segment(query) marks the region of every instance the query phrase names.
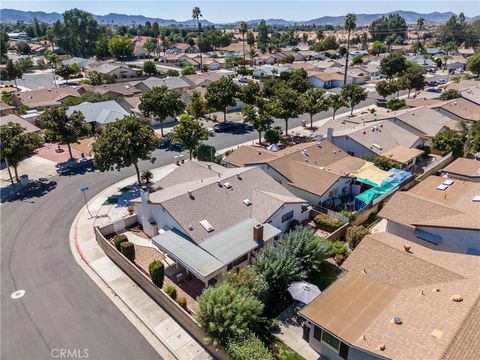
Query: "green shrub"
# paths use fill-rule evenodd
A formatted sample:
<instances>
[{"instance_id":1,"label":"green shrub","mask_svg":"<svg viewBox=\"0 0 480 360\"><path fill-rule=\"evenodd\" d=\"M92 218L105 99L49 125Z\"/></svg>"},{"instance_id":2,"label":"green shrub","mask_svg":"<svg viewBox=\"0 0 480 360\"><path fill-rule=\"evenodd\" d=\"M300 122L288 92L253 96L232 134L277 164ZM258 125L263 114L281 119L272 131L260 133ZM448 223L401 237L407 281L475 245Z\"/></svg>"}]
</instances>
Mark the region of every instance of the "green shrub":
<instances>
[{"instance_id":1,"label":"green shrub","mask_svg":"<svg viewBox=\"0 0 480 360\"><path fill-rule=\"evenodd\" d=\"M159 260L154 260L149 266L149 272L153 283L159 287L163 287L164 277L164 264Z\"/></svg>"},{"instance_id":2,"label":"green shrub","mask_svg":"<svg viewBox=\"0 0 480 360\"><path fill-rule=\"evenodd\" d=\"M177 304L181 306L184 310L187 310L187 301L185 297L184 296L180 296L180 297L176 299Z\"/></svg>"},{"instance_id":3,"label":"green shrub","mask_svg":"<svg viewBox=\"0 0 480 360\"><path fill-rule=\"evenodd\" d=\"M135 248L133 243L126 241L120 244L121 253L132 262L135 260Z\"/></svg>"},{"instance_id":4,"label":"green shrub","mask_svg":"<svg viewBox=\"0 0 480 360\"><path fill-rule=\"evenodd\" d=\"M252 333L248 333L248 334L242 337L234 339L229 340L226 347L226 350L231 360L273 360L274 358L272 354L259 338Z\"/></svg>"},{"instance_id":5,"label":"green shrub","mask_svg":"<svg viewBox=\"0 0 480 360\"><path fill-rule=\"evenodd\" d=\"M406 101L403 99L392 99L387 102L387 108L391 110L397 110L402 108L406 105Z\"/></svg>"},{"instance_id":6,"label":"green shrub","mask_svg":"<svg viewBox=\"0 0 480 360\"><path fill-rule=\"evenodd\" d=\"M461 97L461 93L458 90L454 89L450 89L445 91L438 97L442 100L449 100L459 98Z\"/></svg>"},{"instance_id":7,"label":"green shrub","mask_svg":"<svg viewBox=\"0 0 480 360\"><path fill-rule=\"evenodd\" d=\"M289 226L289 230L291 231L295 230L298 226L299 225L299 221L295 219L293 220L292 220Z\"/></svg>"},{"instance_id":8,"label":"green shrub","mask_svg":"<svg viewBox=\"0 0 480 360\"><path fill-rule=\"evenodd\" d=\"M121 250L120 245L123 242L127 242L128 240L126 236L127 235L121 234L120 235L116 235L113 239L113 242L117 250L119 251Z\"/></svg>"},{"instance_id":9,"label":"green shrub","mask_svg":"<svg viewBox=\"0 0 480 360\"><path fill-rule=\"evenodd\" d=\"M169 284L165 287L165 291L173 300L177 299L177 290L175 286L170 284Z\"/></svg>"},{"instance_id":10,"label":"green shrub","mask_svg":"<svg viewBox=\"0 0 480 360\"><path fill-rule=\"evenodd\" d=\"M314 221L317 227L325 231L329 232L333 232L342 226L343 224L341 221L328 215L324 214L317 214L319 215L315 216Z\"/></svg>"},{"instance_id":11,"label":"green shrub","mask_svg":"<svg viewBox=\"0 0 480 360\"><path fill-rule=\"evenodd\" d=\"M342 241L338 240L332 243L332 252L335 256L340 255L345 256L347 253L347 248L346 244Z\"/></svg>"},{"instance_id":12,"label":"green shrub","mask_svg":"<svg viewBox=\"0 0 480 360\"><path fill-rule=\"evenodd\" d=\"M339 266L345 261L346 257L345 255L344 255L339 254L335 255L334 259L337 265Z\"/></svg>"},{"instance_id":13,"label":"green shrub","mask_svg":"<svg viewBox=\"0 0 480 360\"><path fill-rule=\"evenodd\" d=\"M350 220L354 218L355 217L355 213L357 213L354 211L342 210L337 213L349 219Z\"/></svg>"},{"instance_id":14,"label":"green shrub","mask_svg":"<svg viewBox=\"0 0 480 360\"><path fill-rule=\"evenodd\" d=\"M356 247L364 237L365 236L369 234L369 230L362 225L363 226L353 226L347 229L346 235L346 239L349 246L352 250L356 248Z\"/></svg>"}]
</instances>

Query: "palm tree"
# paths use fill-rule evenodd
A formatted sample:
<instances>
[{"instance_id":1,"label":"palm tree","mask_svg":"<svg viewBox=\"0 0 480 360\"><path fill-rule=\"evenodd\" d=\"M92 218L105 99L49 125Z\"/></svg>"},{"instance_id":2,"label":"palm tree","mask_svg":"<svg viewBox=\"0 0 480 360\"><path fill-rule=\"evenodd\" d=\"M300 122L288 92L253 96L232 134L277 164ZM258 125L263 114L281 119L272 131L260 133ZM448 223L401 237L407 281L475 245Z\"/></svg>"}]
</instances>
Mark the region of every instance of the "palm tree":
<instances>
[{"instance_id":1,"label":"palm tree","mask_svg":"<svg viewBox=\"0 0 480 360\"><path fill-rule=\"evenodd\" d=\"M417 26L417 41L420 41L420 37L419 32L423 30L425 23L425 19L421 17L420 16L417 20L416 24Z\"/></svg>"},{"instance_id":2,"label":"palm tree","mask_svg":"<svg viewBox=\"0 0 480 360\"><path fill-rule=\"evenodd\" d=\"M56 81L56 69L57 65L60 61L60 59L58 55L55 52L51 51L47 51L45 57L49 64L50 64L52 71L53 78L54 84L56 88L58 87Z\"/></svg>"},{"instance_id":3,"label":"palm tree","mask_svg":"<svg viewBox=\"0 0 480 360\"><path fill-rule=\"evenodd\" d=\"M347 40L347 47L346 60L344 78L344 84L346 84L347 78L348 67L349 53L350 39L351 33L356 27L356 15L353 13L348 13L345 18L344 30L348 31Z\"/></svg>"},{"instance_id":4,"label":"palm tree","mask_svg":"<svg viewBox=\"0 0 480 360\"><path fill-rule=\"evenodd\" d=\"M199 7L194 7L192 11L192 19L197 21L198 33L198 42L200 42L201 31L200 18L201 17L203 16ZM200 57L200 65L201 69L203 69L202 50L201 52L200 47L199 45Z\"/></svg>"},{"instance_id":5,"label":"palm tree","mask_svg":"<svg viewBox=\"0 0 480 360\"><path fill-rule=\"evenodd\" d=\"M52 51L55 51L54 46L55 35L52 29L48 29L47 32L47 38L51 45Z\"/></svg>"},{"instance_id":6,"label":"palm tree","mask_svg":"<svg viewBox=\"0 0 480 360\"><path fill-rule=\"evenodd\" d=\"M240 25L240 31L242 35L243 51L243 67L245 68L246 63L245 44L245 36L248 30L248 26L246 22L242 22Z\"/></svg>"}]
</instances>

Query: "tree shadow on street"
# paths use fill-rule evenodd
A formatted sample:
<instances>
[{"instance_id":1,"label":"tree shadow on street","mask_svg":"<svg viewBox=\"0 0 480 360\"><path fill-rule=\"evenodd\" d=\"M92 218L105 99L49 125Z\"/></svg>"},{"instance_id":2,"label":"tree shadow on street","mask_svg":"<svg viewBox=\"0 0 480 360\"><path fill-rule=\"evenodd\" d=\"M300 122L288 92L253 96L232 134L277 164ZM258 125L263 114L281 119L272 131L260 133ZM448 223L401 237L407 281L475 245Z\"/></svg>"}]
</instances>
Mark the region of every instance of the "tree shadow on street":
<instances>
[{"instance_id":1,"label":"tree shadow on street","mask_svg":"<svg viewBox=\"0 0 480 360\"><path fill-rule=\"evenodd\" d=\"M27 186L21 189L17 192L5 199L2 198L1 202L7 202L24 201L36 198L39 198L45 195L57 187L57 181L48 181L45 179L38 179L40 180L33 181Z\"/></svg>"}]
</instances>

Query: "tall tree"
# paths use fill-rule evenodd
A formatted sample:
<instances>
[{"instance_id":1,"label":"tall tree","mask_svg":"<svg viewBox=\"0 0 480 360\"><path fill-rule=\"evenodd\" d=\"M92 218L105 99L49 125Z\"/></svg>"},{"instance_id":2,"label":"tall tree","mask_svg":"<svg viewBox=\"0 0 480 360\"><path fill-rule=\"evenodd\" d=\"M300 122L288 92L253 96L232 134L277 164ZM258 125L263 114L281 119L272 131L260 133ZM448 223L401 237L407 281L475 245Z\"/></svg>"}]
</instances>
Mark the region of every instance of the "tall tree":
<instances>
[{"instance_id":1,"label":"tall tree","mask_svg":"<svg viewBox=\"0 0 480 360\"><path fill-rule=\"evenodd\" d=\"M224 114L224 122L226 121L226 117L228 106L234 106L236 102L235 98L239 90L239 86L232 81L234 80L230 77L223 77L218 80L213 82L208 86L205 97L208 107L217 111L222 111Z\"/></svg>"},{"instance_id":2,"label":"tall tree","mask_svg":"<svg viewBox=\"0 0 480 360\"><path fill-rule=\"evenodd\" d=\"M257 27L258 36L257 39L257 45L259 50L263 53L265 53L267 49L269 41L268 34L268 27L265 20L263 19L262 19Z\"/></svg>"},{"instance_id":3,"label":"tall tree","mask_svg":"<svg viewBox=\"0 0 480 360\"><path fill-rule=\"evenodd\" d=\"M181 95L176 91L170 90L165 86L160 87L155 87L151 90L144 93L140 99L139 109L145 117L155 116L157 121L159 121L161 125L161 135L164 136L163 131L163 122L169 117L174 117L183 111L185 106L181 99Z\"/></svg>"},{"instance_id":4,"label":"tall tree","mask_svg":"<svg viewBox=\"0 0 480 360\"><path fill-rule=\"evenodd\" d=\"M425 19L423 17L419 17L416 22L417 30L417 41L420 41L420 32L424 29L425 23Z\"/></svg>"},{"instance_id":5,"label":"tall tree","mask_svg":"<svg viewBox=\"0 0 480 360\"><path fill-rule=\"evenodd\" d=\"M197 21L198 37L198 45L200 53L200 68L203 69L203 57L201 47L200 45L201 41L201 28L200 17L204 16L203 15L200 8L198 7L194 7L192 10L192 19Z\"/></svg>"},{"instance_id":6,"label":"tall tree","mask_svg":"<svg viewBox=\"0 0 480 360\"><path fill-rule=\"evenodd\" d=\"M359 85L353 84L345 84L342 89L341 94L348 104L351 110L351 115L353 115L353 110L355 106L359 104L366 99L368 94L367 90Z\"/></svg>"},{"instance_id":7,"label":"tall tree","mask_svg":"<svg viewBox=\"0 0 480 360\"><path fill-rule=\"evenodd\" d=\"M258 132L259 142L261 145L262 133L268 131L273 123L273 119L269 111L267 101L265 100L259 100L257 106L249 104L246 104L242 109L242 114L244 118L244 122L251 124L254 129Z\"/></svg>"},{"instance_id":8,"label":"tall tree","mask_svg":"<svg viewBox=\"0 0 480 360\"><path fill-rule=\"evenodd\" d=\"M409 67L402 76L401 79L405 86L408 90L408 98L410 97L410 93L412 89L419 91L423 89L425 85L425 77L423 68Z\"/></svg>"},{"instance_id":9,"label":"tall tree","mask_svg":"<svg viewBox=\"0 0 480 360\"><path fill-rule=\"evenodd\" d=\"M390 79L396 76L401 76L407 68L406 58L401 54L396 53L392 53L383 58L380 63L381 73L386 75Z\"/></svg>"},{"instance_id":10,"label":"tall tree","mask_svg":"<svg viewBox=\"0 0 480 360\"><path fill-rule=\"evenodd\" d=\"M253 33L254 32L248 32L247 35L247 44L249 45L250 51L249 49L250 61L250 65L253 66L254 62L253 63L253 59L255 55L254 44L255 46L255 37Z\"/></svg>"},{"instance_id":11,"label":"tall tree","mask_svg":"<svg viewBox=\"0 0 480 360\"><path fill-rule=\"evenodd\" d=\"M14 182L10 170L11 165L14 169L15 177L17 182L19 181L18 170L18 166L20 162L30 155L33 151L41 146L43 142L42 138L36 133L27 133L21 125L9 121L8 123L0 126L0 155L1 159L5 160L12 185Z\"/></svg>"},{"instance_id":12,"label":"tall tree","mask_svg":"<svg viewBox=\"0 0 480 360\"><path fill-rule=\"evenodd\" d=\"M62 108L52 108L46 110L37 121L38 125L45 130L45 134L49 140L62 142L62 143L67 144L71 160L73 157L70 144L78 141L80 137L86 134L86 131L84 115L78 111L74 111L69 117L66 113L66 109Z\"/></svg>"},{"instance_id":13,"label":"tall tree","mask_svg":"<svg viewBox=\"0 0 480 360\"><path fill-rule=\"evenodd\" d=\"M112 55L118 59L124 59L132 56L134 49L134 45L132 41L128 36L124 36L116 35L111 38L108 43L109 50Z\"/></svg>"},{"instance_id":14,"label":"tall tree","mask_svg":"<svg viewBox=\"0 0 480 360\"><path fill-rule=\"evenodd\" d=\"M477 78L480 77L480 52L470 56L467 60L467 69L472 72L477 74Z\"/></svg>"},{"instance_id":15,"label":"tall tree","mask_svg":"<svg viewBox=\"0 0 480 360\"><path fill-rule=\"evenodd\" d=\"M5 68L2 69L2 79L4 79L10 81L14 81L16 89L17 87L18 89L17 82L17 78L21 78L23 74L22 71L21 67L20 67L15 63L14 63L12 59L8 59Z\"/></svg>"},{"instance_id":16,"label":"tall tree","mask_svg":"<svg viewBox=\"0 0 480 360\"><path fill-rule=\"evenodd\" d=\"M172 142L180 144L189 151L189 155L190 161L192 158L192 153L197 147L201 142L208 139L208 130L197 120L186 114L182 114L179 119L179 124L173 128L171 134Z\"/></svg>"},{"instance_id":17,"label":"tall tree","mask_svg":"<svg viewBox=\"0 0 480 360\"><path fill-rule=\"evenodd\" d=\"M339 109L348 105L346 101L342 95L340 94L331 94L328 98L332 109L333 111L333 119L335 119L336 113Z\"/></svg>"},{"instance_id":18,"label":"tall tree","mask_svg":"<svg viewBox=\"0 0 480 360\"><path fill-rule=\"evenodd\" d=\"M3 31L1 31L0 34L0 62L2 62L7 59L7 55L9 47L9 38L7 32Z\"/></svg>"},{"instance_id":19,"label":"tall tree","mask_svg":"<svg viewBox=\"0 0 480 360\"><path fill-rule=\"evenodd\" d=\"M242 35L243 54L243 66L245 69L246 61L245 42L245 36L248 31L248 27L247 23L243 21L240 25L240 32Z\"/></svg>"},{"instance_id":20,"label":"tall tree","mask_svg":"<svg viewBox=\"0 0 480 360\"><path fill-rule=\"evenodd\" d=\"M313 131L313 116L319 112L328 111L330 104L329 98L324 98L325 90L317 88L311 88L301 95L301 104L303 111L310 115L310 127Z\"/></svg>"},{"instance_id":21,"label":"tall tree","mask_svg":"<svg viewBox=\"0 0 480 360\"><path fill-rule=\"evenodd\" d=\"M289 118L293 117L297 117L301 112L300 94L296 91L288 87L284 86L280 86L276 91L274 96L272 100L273 101L271 111L273 116L279 118L284 119L285 123L285 135L289 134L288 133L288 122Z\"/></svg>"},{"instance_id":22,"label":"tall tree","mask_svg":"<svg viewBox=\"0 0 480 360\"><path fill-rule=\"evenodd\" d=\"M138 163L141 160L149 160L153 151L157 148L159 141L148 121L143 119L139 119L133 116L125 116L124 118L112 123L108 124L105 131L97 139L93 145L94 163L100 171L104 171L119 170L133 165L136 171L138 183L142 183Z\"/></svg>"},{"instance_id":23,"label":"tall tree","mask_svg":"<svg viewBox=\"0 0 480 360\"><path fill-rule=\"evenodd\" d=\"M356 15L353 13L348 13L345 18L344 29L348 32L347 35L347 45L346 60L345 67L344 80L344 84L346 84L347 80L348 64L350 48L350 40L351 32L355 30L356 28Z\"/></svg>"},{"instance_id":24,"label":"tall tree","mask_svg":"<svg viewBox=\"0 0 480 360\"><path fill-rule=\"evenodd\" d=\"M56 77L56 71L58 63L60 63L60 58L55 52L51 51L47 51L45 55L45 57L48 63L51 68L52 72L53 80L55 87L59 87L57 86Z\"/></svg>"},{"instance_id":25,"label":"tall tree","mask_svg":"<svg viewBox=\"0 0 480 360\"><path fill-rule=\"evenodd\" d=\"M203 117L207 112L207 108L206 103L204 99L199 91L193 91L189 98L185 109L188 115L192 116L193 118L197 120Z\"/></svg>"},{"instance_id":26,"label":"tall tree","mask_svg":"<svg viewBox=\"0 0 480 360\"><path fill-rule=\"evenodd\" d=\"M71 9L63 13L64 22L62 28L57 30L62 32L58 34L57 33L59 46L65 50L69 54L74 56L91 57L95 52L95 45L101 34L100 28L97 22L91 14L82 10L76 9Z\"/></svg>"},{"instance_id":27,"label":"tall tree","mask_svg":"<svg viewBox=\"0 0 480 360\"><path fill-rule=\"evenodd\" d=\"M260 95L260 86L258 82L252 81L248 81L245 85L241 86L238 93L238 96L242 102L246 104L255 105L257 102L258 98Z\"/></svg>"}]
</instances>

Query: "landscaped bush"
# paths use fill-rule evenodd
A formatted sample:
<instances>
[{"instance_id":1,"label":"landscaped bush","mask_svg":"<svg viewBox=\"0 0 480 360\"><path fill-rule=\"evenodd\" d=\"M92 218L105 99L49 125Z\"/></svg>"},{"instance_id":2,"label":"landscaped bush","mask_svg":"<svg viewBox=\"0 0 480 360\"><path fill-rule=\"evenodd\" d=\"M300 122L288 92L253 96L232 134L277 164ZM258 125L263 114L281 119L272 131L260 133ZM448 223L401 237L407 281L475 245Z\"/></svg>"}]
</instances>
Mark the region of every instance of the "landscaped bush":
<instances>
[{"instance_id":1,"label":"landscaped bush","mask_svg":"<svg viewBox=\"0 0 480 360\"><path fill-rule=\"evenodd\" d=\"M229 340L226 347L226 350L231 360L273 360L274 358L270 351L266 348L262 341L258 338L252 333L251 333L240 338L234 339Z\"/></svg>"},{"instance_id":2,"label":"landscaped bush","mask_svg":"<svg viewBox=\"0 0 480 360\"><path fill-rule=\"evenodd\" d=\"M314 221L317 227L325 231L332 233L343 225L343 223L339 220L328 215L324 214L317 214L319 215L315 216Z\"/></svg>"},{"instance_id":3,"label":"landscaped bush","mask_svg":"<svg viewBox=\"0 0 480 360\"><path fill-rule=\"evenodd\" d=\"M355 213L357 213L354 211L342 210L337 213L349 219L350 220L354 218L355 217Z\"/></svg>"},{"instance_id":4,"label":"landscaped bush","mask_svg":"<svg viewBox=\"0 0 480 360\"><path fill-rule=\"evenodd\" d=\"M238 290L243 291L250 295L254 296L263 301L267 295L268 286L266 282L263 277L258 274L251 266L247 266L243 267L237 267L228 272L227 272L225 281Z\"/></svg>"},{"instance_id":5,"label":"landscaped bush","mask_svg":"<svg viewBox=\"0 0 480 360\"><path fill-rule=\"evenodd\" d=\"M299 221L295 219L293 220L292 220L289 226L289 230L291 231L295 230L298 226L299 225Z\"/></svg>"},{"instance_id":6,"label":"landscaped bush","mask_svg":"<svg viewBox=\"0 0 480 360\"><path fill-rule=\"evenodd\" d=\"M347 253L347 247L345 243L342 241L338 240L332 243L332 252L336 257L336 255L340 255L345 256Z\"/></svg>"},{"instance_id":7,"label":"landscaped bush","mask_svg":"<svg viewBox=\"0 0 480 360\"><path fill-rule=\"evenodd\" d=\"M184 296L180 296L180 297L176 299L177 304L181 306L184 310L187 310L187 301L185 297Z\"/></svg>"},{"instance_id":8,"label":"landscaped bush","mask_svg":"<svg viewBox=\"0 0 480 360\"><path fill-rule=\"evenodd\" d=\"M445 91L438 97L442 100L449 100L459 98L461 97L461 93L458 90L454 89L450 89Z\"/></svg>"},{"instance_id":9,"label":"landscaped bush","mask_svg":"<svg viewBox=\"0 0 480 360\"><path fill-rule=\"evenodd\" d=\"M132 262L135 260L135 248L133 243L126 241L120 244L121 253Z\"/></svg>"},{"instance_id":10,"label":"landscaped bush","mask_svg":"<svg viewBox=\"0 0 480 360\"><path fill-rule=\"evenodd\" d=\"M406 101L403 99L392 99L387 102L387 108L391 110L397 110L402 108L406 105Z\"/></svg>"},{"instance_id":11,"label":"landscaped bush","mask_svg":"<svg viewBox=\"0 0 480 360\"><path fill-rule=\"evenodd\" d=\"M165 292L173 299L175 300L177 297L177 290L175 286L170 284L168 284L165 288Z\"/></svg>"},{"instance_id":12,"label":"landscaped bush","mask_svg":"<svg viewBox=\"0 0 480 360\"><path fill-rule=\"evenodd\" d=\"M164 264L159 260L154 260L149 266L149 272L153 283L159 287L163 287L164 277Z\"/></svg>"},{"instance_id":13,"label":"landscaped bush","mask_svg":"<svg viewBox=\"0 0 480 360\"><path fill-rule=\"evenodd\" d=\"M244 335L254 328L260 325L263 319L262 314L264 306L260 300L237 289L225 282L222 282L213 287L207 287L197 299L197 307L195 317L199 324L205 331L208 335L206 340L214 344L223 343L231 336L235 337Z\"/></svg>"},{"instance_id":14,"label":"landscaped bush","mask_svg":"<svg viewBox=\"0 0 480 360\"><path fill-rule=\"evenodd\" d=\"M347 229L346 235L346 239L349 246L352 250L356 248L356 247L364 237L365 236L369 234L369 230L362 225L363 226L353 226Z\"/></svg>"},{"instance_id":15,"label":"landscaped bush","mask_svg":"<svg viewBox=\"0 0 480 360\"><path fill-rule=\"evenodd\" d=\"M121 251L120 244L123 242L127 242L128 240L126 236L127 235L119 234L121 235L117 235L113 238L113 242L115 246L118 251Z\"/></svg>"},{"instance_id":16,"label":"landscaped bush","mask_svg":"<svg viewBox=\"0 0 480 360\"><path fill-rule=\"evenodd\" d=\"M346 257L345 255L344 255L339 254L335 255L334 259L336 264L339 266L345 261Z\"/></svg>"}]
</instances>

